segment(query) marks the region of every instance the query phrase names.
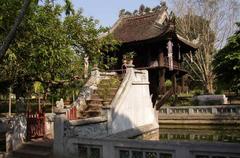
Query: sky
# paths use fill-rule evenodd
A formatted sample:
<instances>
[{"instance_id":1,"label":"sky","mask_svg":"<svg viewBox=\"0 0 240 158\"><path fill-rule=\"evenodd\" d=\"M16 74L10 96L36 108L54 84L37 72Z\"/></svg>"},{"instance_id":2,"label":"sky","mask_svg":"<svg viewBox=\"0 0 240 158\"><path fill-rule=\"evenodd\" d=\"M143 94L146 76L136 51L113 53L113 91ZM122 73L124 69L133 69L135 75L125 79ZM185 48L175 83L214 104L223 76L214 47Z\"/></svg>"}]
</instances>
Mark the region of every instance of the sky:
<instances>
[{"instance_id":1,"label":"sky","mask_svg":"<svg viewBox=\"0 0 240 158\"><path fill-rule=\"evenodd\" d=\"M83 15L87 16L91 16L95 18L93 19L98 19L100 23L100 25L105 26L111 26L115 23L118 18L119 11L122 9L125 9L131 12L135 10L136 9L138 9L141 4L144 4L145 6L154 7L160 4L160 0L72 0L72 2L76 10L77 9L82 8L83 10Z\"/></svg>"}]
</instances>

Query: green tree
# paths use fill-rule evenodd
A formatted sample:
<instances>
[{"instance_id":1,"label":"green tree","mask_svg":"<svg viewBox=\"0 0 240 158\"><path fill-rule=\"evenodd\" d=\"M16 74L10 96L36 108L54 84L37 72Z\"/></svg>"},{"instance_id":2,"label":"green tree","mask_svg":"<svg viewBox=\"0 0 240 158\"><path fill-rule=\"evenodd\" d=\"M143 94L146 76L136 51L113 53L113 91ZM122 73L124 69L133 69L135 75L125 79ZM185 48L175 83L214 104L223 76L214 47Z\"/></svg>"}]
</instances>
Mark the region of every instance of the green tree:
<instances>
[{"instance_id":1,"label":"green tree","mask_svg":"<svg viewBox=\"0 0 240 158\"><path fill-rule=\"evenodd\" d=\"M16 33L18 26L20 25L31 2L31 0L24 0L24 1L17 17L15 20L13 25L9 32L4 39L1 45L0 46L0 59L4 56L11 43L14 39L14 37ZM3 14L6 14L1 10L5 7L12 6L10 7L17 6L19 5L10 5L14 3L20 3L15 1L6 2L0 1L0 12ZM2 17L4 16L0 14L0 18L4 18ZM4 27L1 27L1 29L4 29ZM12 7L11 9L13 9Z\"/></svg>"},{"instance_id":2,"label":"green tree","mask_svg":"<svg viewBox=\"0 0 240 158\"><path fill-rule=\"evenodd\" d=\"M177 18L177 30L180 35L186 38L191 41L195 40L193 39L198 39L198 45L199 47L197 51L191 56L191 54L186 54L186 57L184 61L186 69L190 72L190 74L194 79L195 82L200 83L202 87L204 87L205 92L208 93L213 93L214 73L213 75L212 68L212 57L215 51L214 45L215 39L215 34L213 30L212 30L210 26L210 22L202 17L203 16L192 15L194 14L190 13L180 18Z\"/></svg>"},{"instance_id":3,"label":"green tree","mask_svg":"<svg viewBox=\"0 0 240 158\"><path fill-rule=\"evenodd\" d=\"M234 31L234 22L239 18L240 14L239 10L240 4L238 0L175 0L171 0L173 10L175 14L183 20L177 20L177 27L181 29L179 29L182 36L189 40L199 37L199 49L193 56L193 61L190 55L186 55L186 64L190 71L190 75L192 76L195 81L199 81L198 83L205 91L205 93L214 93L214 82L215 76L213 72L213 68L212 63L214 55L217 49L219 49L223 46L227 39Z\"/></svg>"},{"instance_id":4,"label":"green tree","mask_svg":"<svg viewBox=\"0 0 240 158\"><path fill-rule=\"evenodd\" d=\"M101 61L101 59L107 49L115 49L116 42L109 36L99 39L99 35L108 30L105 28L97 27L97 21L92 18L87 18L83 16L81 11L75 12L69 0L68 0L65 6L56 5L46 0L43 5L35 5L31 4L22 22L18 27L14 40L7 51L0 65L0 84L2 83L6 89L11 86L13 87L13 91L17 96L30 95L34 91L33 84L37 81L41 83L45 97L51 93L54 94L66 92L70 89L75 90L77 86L82 85L83 56L87 55L92 58L90 64L92 65L93 61ZM11 10L5 6L0 9L5 13L0 19L1 28L5 28L0 30L0 40L2 41L6 35L4 29L9 30L11 25L9 25L17 14L17 10ZM60 17L65 12L67 13L66 17ZM18 5L20 5L17 0L12 0ZM65 11L70 8L71 10L67 12Z\"/></svg>"},{"instance_id":5,"label":"green tree","mask_svg":"<svg viewBox=\"0 0 240 158\"><path fill-rule=\"evenodd\" d=\"M223 48L215 55L213 63L214 65L214 72L215 72L218 85L220 88L228 90L229 89L234 91L239 94L240 86L240 23L237 23L238 29L235 34L230 37L225 47Z\"/></svg>"}]
</instances>

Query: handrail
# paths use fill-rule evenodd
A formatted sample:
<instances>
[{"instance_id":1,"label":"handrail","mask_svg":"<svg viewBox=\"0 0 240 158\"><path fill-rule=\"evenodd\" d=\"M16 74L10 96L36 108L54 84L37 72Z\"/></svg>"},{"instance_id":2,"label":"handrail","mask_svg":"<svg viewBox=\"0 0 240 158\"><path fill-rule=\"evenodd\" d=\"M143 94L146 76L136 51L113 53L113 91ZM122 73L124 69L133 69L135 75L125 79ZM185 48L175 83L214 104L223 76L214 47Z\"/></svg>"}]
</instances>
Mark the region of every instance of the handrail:
<instances>
[{"instance_id":1,"label":"handrail","mask_svg":"<svg viewBox=\"0 0 240 158\"><path fill-rule=\"evenodd\" d=\"M160 114L172 115L170 114L189 115L196 115L201 114L206 115L204 114L221 115L229 114L236 115L240 115L240 106L223 105L219 106L220 105L216 106L190 106L172 107L164 107L158 110Z\"/></svg>"},{"instance_id":2,"label":"handrail","mask_svg":"<svg viewBox=\"0 0 240 158\"><path fill-rule=\"evenodd\" d=\"M170 96L172 96L174 92L173 87L167 91L160 100L160 101L157 102L156 105L155 104L157 110L159 110L167 100Z\"/></svg>"},{"instance_id":3,"label":"handrail","mask_svg":"<svg viewBox=\"0 0 240 158\"><path fill-rule=\"evenodd\" d=\"M125 94L124 92L127 88L130 83L131 85L130 79L132 75L132 71L128 71L127 73L126 71L126 74L120 86L120 87L117 92L113 99L113 100L111 104L112 107L115 107L111 109L115 111L118 111L119 107L116 107L116 105L119 105L119 99L120 101L122 97L123 98ZM114 120L116 117L117 116L112 116L112 120Z\"/></svg>"}]
</instances>

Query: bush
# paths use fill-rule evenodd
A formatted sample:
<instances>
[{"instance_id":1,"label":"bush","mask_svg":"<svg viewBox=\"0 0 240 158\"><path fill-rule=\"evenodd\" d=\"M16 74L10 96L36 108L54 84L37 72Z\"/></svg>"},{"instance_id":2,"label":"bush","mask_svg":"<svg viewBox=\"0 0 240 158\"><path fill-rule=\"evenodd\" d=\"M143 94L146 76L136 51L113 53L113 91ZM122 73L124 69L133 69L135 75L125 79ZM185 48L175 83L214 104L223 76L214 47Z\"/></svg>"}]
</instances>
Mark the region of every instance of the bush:
<instances>
[{"instance_id":1,"label":"bush","mask_svg":"<svg viewBox=\"0 0 240 158\"><path fill-rule=\"evenodd\" d=\"M102 98L104 100L106 100L109 96L110 91L111 93L111 88L113 88L118 87L120 83L119 79L115 77L111 77L111 78L107 80L103 80L99 83L97 93L101 99Z\"/></svg>"},{"instance_id":2,"label":"bush","mask_svg":"<svg viewBox=\"0 0 240 158\"><path fill-rule=\"evenodd\" d=\"M165 82L165 86L168 91L172 86L172 81L170 80L166 80Z\"/></svg>"},{"instance_id":3,"label":"bush","mask_svg":"<svg viewBox=\"0 0 240 158\"><path fill-rule=\"evenodd\" d=\"M203 90L197 89L196 90L192 90L194 91L192 92L194 96L202 95L203 94Z\"/></svg>"}]
</instances>

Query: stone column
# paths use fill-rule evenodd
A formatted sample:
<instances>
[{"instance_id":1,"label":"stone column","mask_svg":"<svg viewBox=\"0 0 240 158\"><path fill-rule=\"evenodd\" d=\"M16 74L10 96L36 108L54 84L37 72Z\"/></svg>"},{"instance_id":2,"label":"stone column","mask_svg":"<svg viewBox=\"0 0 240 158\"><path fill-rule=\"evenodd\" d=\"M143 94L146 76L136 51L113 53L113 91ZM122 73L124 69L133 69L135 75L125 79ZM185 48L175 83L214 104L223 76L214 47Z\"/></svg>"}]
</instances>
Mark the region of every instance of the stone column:
<instances>
[{"instance_id":1,"label":"stone column","mask_svg":"<svg viewBox=\"0 0 240 158\"><path fill-rule=\"evenodd\" d=\"M88 76L89 63L88 59L90 58L87 56L85 56L84 59L84 78L87 78Z\"/></svg>"},{"instance_id":2,"label":"stone column","mask_svg":"<svg viewBox=\"0 0 240 158\"><path fill-rule=\"evenodd\" d=\"M64 123L66 119L65 114L59 113L61 114L57 114L55 118L54 125L54 144L53 149L54 157L61 158L63 158L65 154L64 153Z\"/></svg>"}]
</instances>

